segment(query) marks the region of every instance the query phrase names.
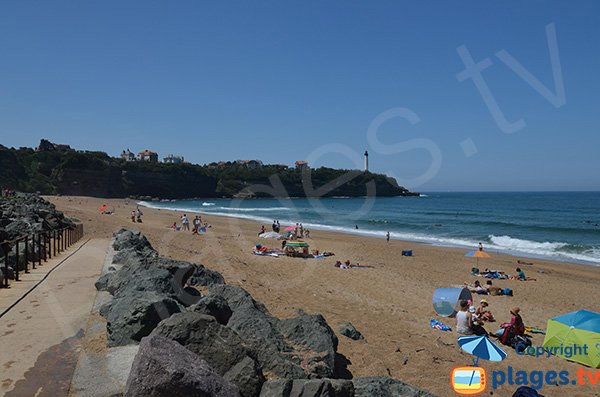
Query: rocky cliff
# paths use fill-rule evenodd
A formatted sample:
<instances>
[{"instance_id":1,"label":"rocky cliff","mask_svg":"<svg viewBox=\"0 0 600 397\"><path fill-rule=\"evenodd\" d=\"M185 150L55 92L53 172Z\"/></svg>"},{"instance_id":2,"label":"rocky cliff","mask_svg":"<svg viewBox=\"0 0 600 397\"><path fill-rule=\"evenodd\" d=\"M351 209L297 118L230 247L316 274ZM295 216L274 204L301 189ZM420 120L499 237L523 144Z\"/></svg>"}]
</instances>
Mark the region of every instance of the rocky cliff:
<instances>
[{"instance_id":1,"label":"rocky cliff","mask_svg":"<svg viewBox=\"0 0 600 397\"><path fill-rule=\"evenodd\" d=\"M153 163L141 161L129 162L111 157L102 152L76 151L65 145L59 145L43 140L37 149L26 148L10 149L0 145L0 186L27 192L38 192L46 194L81 195L112 198L135 196L146 196L173 199L245 196L258 197L305 197L348 196L352 197L369 195L388 196L415 195L397 184L395 180L384 175L354 170L341 170L322 168L305 171L294 169L283 170L268 166L251 169L235 163L228 163L218 168L198 165Z\"/></svg>"}]
</instances>

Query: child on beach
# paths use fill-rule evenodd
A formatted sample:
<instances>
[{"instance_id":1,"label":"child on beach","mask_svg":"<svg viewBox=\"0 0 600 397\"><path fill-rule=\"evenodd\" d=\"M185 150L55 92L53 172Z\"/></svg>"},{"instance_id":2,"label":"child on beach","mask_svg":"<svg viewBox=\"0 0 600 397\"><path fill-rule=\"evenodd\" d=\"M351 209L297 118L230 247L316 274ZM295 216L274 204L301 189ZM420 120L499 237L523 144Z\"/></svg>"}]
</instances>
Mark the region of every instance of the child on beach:
<instances>
[{"instance_id":1,"label":"child on beach","mask_svg":"<svg viewBox=\"0 0 600 397\"><path fill-rule=\"evenodd\" d=\"M512 279L522 281L536 281L536 279L529 277L527 277L523 271L519 268L516 268L517 276L514 276L510 278Z\"/></svg>"}]
</instances>

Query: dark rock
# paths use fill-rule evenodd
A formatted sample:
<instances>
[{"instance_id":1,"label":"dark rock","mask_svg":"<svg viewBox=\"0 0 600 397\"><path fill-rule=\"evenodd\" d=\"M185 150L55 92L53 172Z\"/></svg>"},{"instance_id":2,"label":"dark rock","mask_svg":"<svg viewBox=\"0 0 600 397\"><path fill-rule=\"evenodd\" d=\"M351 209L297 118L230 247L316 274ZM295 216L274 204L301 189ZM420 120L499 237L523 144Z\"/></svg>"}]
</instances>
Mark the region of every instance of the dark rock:
<instances>
[{"instance_id":1,"label":"dark rock","mask_svg":"<svg viewBox=\"0 0 600 397\"><path fill-rule=\"evenodd\" d=\"M152 246L146 238L141 232L137 231L137 232L122 228L118 231L113 234L114 238L113 247L115 251L118 251L126 249L133 249L137 251L142 251L146 249L153 250Z\"/></svg>"},{"instance_id":2,"label":"dark rock","mask_svg":"<svg viewBox=\"0 0 600 397\"><path fill-rule=\"evenodd\" d=\"M195 268L193 273L187 281L188 284L194 286L209 286L215 284L225 284L222 274L207 268L203 265L195 264Z\"/></svg>"},{"instance_id":3,"label":"dark rock","mask_svg":"<svg viewBox=\"0 0 600 397\"><path fill-rule=\"evenodd\" d=\"M295 362L290 361L290 355L293 351L285 342L283 337L277 328L279 320L271 315L263 305L255 301L248 292L239 287L213 284L209 288L209 296L224 298L233 312L227 323L227 327L233 329L245 342L247 347L251 352L252 357L258 361L264 371L270 371L274 376L286 378L305 378L308 376L299 365L300 359Z\"/></svg>"},{"instance_id":4,"label":"dark rock","mask_svg":"<svg viewBox=\"0 0 600 397\"><path fill-rule=\"evenodd\" d=\"M356 340L360 340L364 339L363 335L354 327L352 323L348 322L345 322L340 324L339 333L351 339Z\"/></svg>"},{"instance_id":5,"label":"dark rock","mask_svg":"<svg viewBox=\"0 0 600 397\"><path fill-rule=\"evenodd\" d=\"M227 302L223 297L219 296L208 296L200 299L196 304L189 307L188 310L194 312L198 313L205 314L215 317L220 324L227 325L228 321L232 314L232 312Z\"/></svg>"},{"instance_id":6,"label":"dark rock","mask_svg":"<svg viewBox=\"0 0 600 397\"><path fill-rule=\"evenodd\" d=\"M374 396L387 397L435 397L433 394L418 388L409 385L401 381L395 380L388 377L366 377L364 378L358 378L353 380L354 388L356 397L370 397Z\"/></svg>"},{"instance_id":7,"label":"dark rock","mask_svg":"<svg viewBox=\"0 0 600 397\"><path fill-rule=\"evenodd\" d=\"M242 288L234 286L213 284L209 288L209 296L218 296L224 298L227 302L233 313L228 322L228 327L234 330L246 340L267 341L269 345L273 345L282 351L286 347L282 336L277 329L277 324L278 320L269 313L265 306L255 301L249 293Z\"/></svg>"},{"instance_id":8,"label":"dark rock","mask_svg":"<svg viewBox=\"0 0 600 397\"><path fill-rule=\"evenodd\" d=\"M338 340L333 331L321 315L303 315L298 317L279 321L279 328L284 338L295 346L296 350L300 350L304 360L309 365L305 365L305 370L319 377L332 377L335 365L335 358L338 342Z\"/></svg>"},{"instance_id":9,"label":"dark rock","mask_svg":"<svg viewBox=\"0 0 600 397\"><path fill-rule=\"evenodd\" d=\"M125 397L170 397L175 396L198 397L231 397L240 396L237 387L221 377L201 358L176 342L160 336L153 336L142 339L138 352L134 360L130 374L126 384Z\"/></svg>"},{"instance_id":10,"label":"dark rock","mask_svg":"<svg viewBox=\"0 0 600 397\"><path fill-rule=\"evenodd\" d=\"M101 314L105 315L107 322L107 329L108 343L109 347L120 346L139 342L145 336L149 335L156 326L164 319L169 317L175 313L179 313L181 310L177 302L171 298L152 292L145 291L117 298L101 309Z\"/></svg>"},{"instance_id":11,"label":"dark rock","mask_svg":"<svg viewBox=\"0 0 600 397\"><path fill-rule=\"evenodd\" d=\"M273 379L275 380L270 380L264 383L261 390L260 397L289 397L292 387L292 379Z\"/></svg>"},{"instance_id":12,"label":"dark rock","mask_svg":"<svg viewBox=\"0 0 600 397\"><path fill-rule=\"evenodd\" d=\"M244 397L252 397L260 395L262 384L266 381L260 369L255 361L249 357L246 357L234 366L224 375L224 379L236 385L240 389L240 394Z\"/></svg>"},{"instance_id":13,"label":"dark rock","mask_svg":"<svg viewBox=\"0 0 600 397\"><path fill-rule=\"evenodd\" d=\"M151 291L162 295L166 295L175 298L180 287L175 282L174 278L167 270L158 268L149 268L140 266L132 268L124 267L104 279L100 280L100 285L105 284L106 290L117 298L136 293L136 291Z\"/></svg>"},{"instance_id":14,"label":"dark rock","mask_svg":"<svg viewBox=\"0 0 600 397\"><path fill-rule=\"evenodd\" d=\"M306 380L285 380L280 379L268 381L264 384L259 397L354 397L354 388L352 382L347 380L320 379Z\"/></svg>"},{"instance_id":15,"label":"dark rock","mask_svg":"<svg viewBox=\"0 0 600 397\"><path fill-rule=\"evenodd\" d=\"M242 340L234 331L218 323L214 317L203 314L190 312L177 313L164 320L157 326L151 335L159 335L176 341L208 362L219 374L223 375L247 356L247 351Z\"/></svg>"}]
</instances>

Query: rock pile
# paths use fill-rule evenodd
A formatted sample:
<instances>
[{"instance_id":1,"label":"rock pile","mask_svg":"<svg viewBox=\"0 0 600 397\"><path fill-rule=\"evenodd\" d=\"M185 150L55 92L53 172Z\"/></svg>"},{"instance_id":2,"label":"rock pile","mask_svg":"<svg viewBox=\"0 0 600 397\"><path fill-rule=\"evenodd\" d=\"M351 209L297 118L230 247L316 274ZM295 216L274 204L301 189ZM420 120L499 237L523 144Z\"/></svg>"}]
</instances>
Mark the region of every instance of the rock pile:
<instances>
[{"instance_id":1,"label":"rock pile","mask_svg":"<svg viewBox=\"0 0 600 397\"><path fill-rule=\"evenodd\" d=\"M8 241L37 232L59 229L74 225L73 221L65 217L63 213L57 210L53 204L41 198L37 194L18 193L12 197L0 197L0 242ZM12 275L16 262L16 244L11 245L5 244L1 247L0 254L0 279L4 278L4 253L8 250L8 258L9 270L8 277L12 279ZM29 259L37 258L38 250L30 241L29 251L33 256ZM24 257L19 262L19 270L24 269ZM20 242L20 252L24 251L24 242Z\"/></svg>"},{"instance_id":2,"label":"rock pile","mask_svg":"<svg viewBox=\"0 0 600 397\"><path fill-rule=\"evenodd\" d=\"M301 313L295 318L279 319L270 314L267 309L242 288L225 284L221 275L201 265L161 258L142 234L123 229L115 234L113 267L115 271L103 275L96 283L97 289L111 293L113 298L101 308L100 312L107 320L108 346L140 344L126 387L126 396L239 396L243 397L274 396L333 396L431 396L430 394L389 378L370 378L350 380L334 379L340 372L337 349L338 338L322 316ZM195 289L189 290L194 286L208 287L208 294L204 297Z\"/></svg>"}]
</instances>

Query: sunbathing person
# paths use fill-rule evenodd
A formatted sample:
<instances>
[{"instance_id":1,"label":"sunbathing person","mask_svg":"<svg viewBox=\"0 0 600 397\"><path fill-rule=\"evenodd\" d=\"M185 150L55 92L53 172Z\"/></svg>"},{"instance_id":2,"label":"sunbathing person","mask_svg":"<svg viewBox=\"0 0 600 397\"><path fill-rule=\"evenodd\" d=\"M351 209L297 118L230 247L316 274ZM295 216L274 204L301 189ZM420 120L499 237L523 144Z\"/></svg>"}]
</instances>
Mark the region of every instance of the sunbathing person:
<instances>
[{"instance_id":1,"label":"sunbathing person","mask_svg":"<svg viewBox=\"0 0 600 397\"><path fill-rule=\"evenodd\" d=\"M488 294L488 290L480 284L479 280L476 280L473 284L469 284L465 283L466 288L468 288L470 292L472 292L480 294Z\"/></svg>"}]
</instances>

